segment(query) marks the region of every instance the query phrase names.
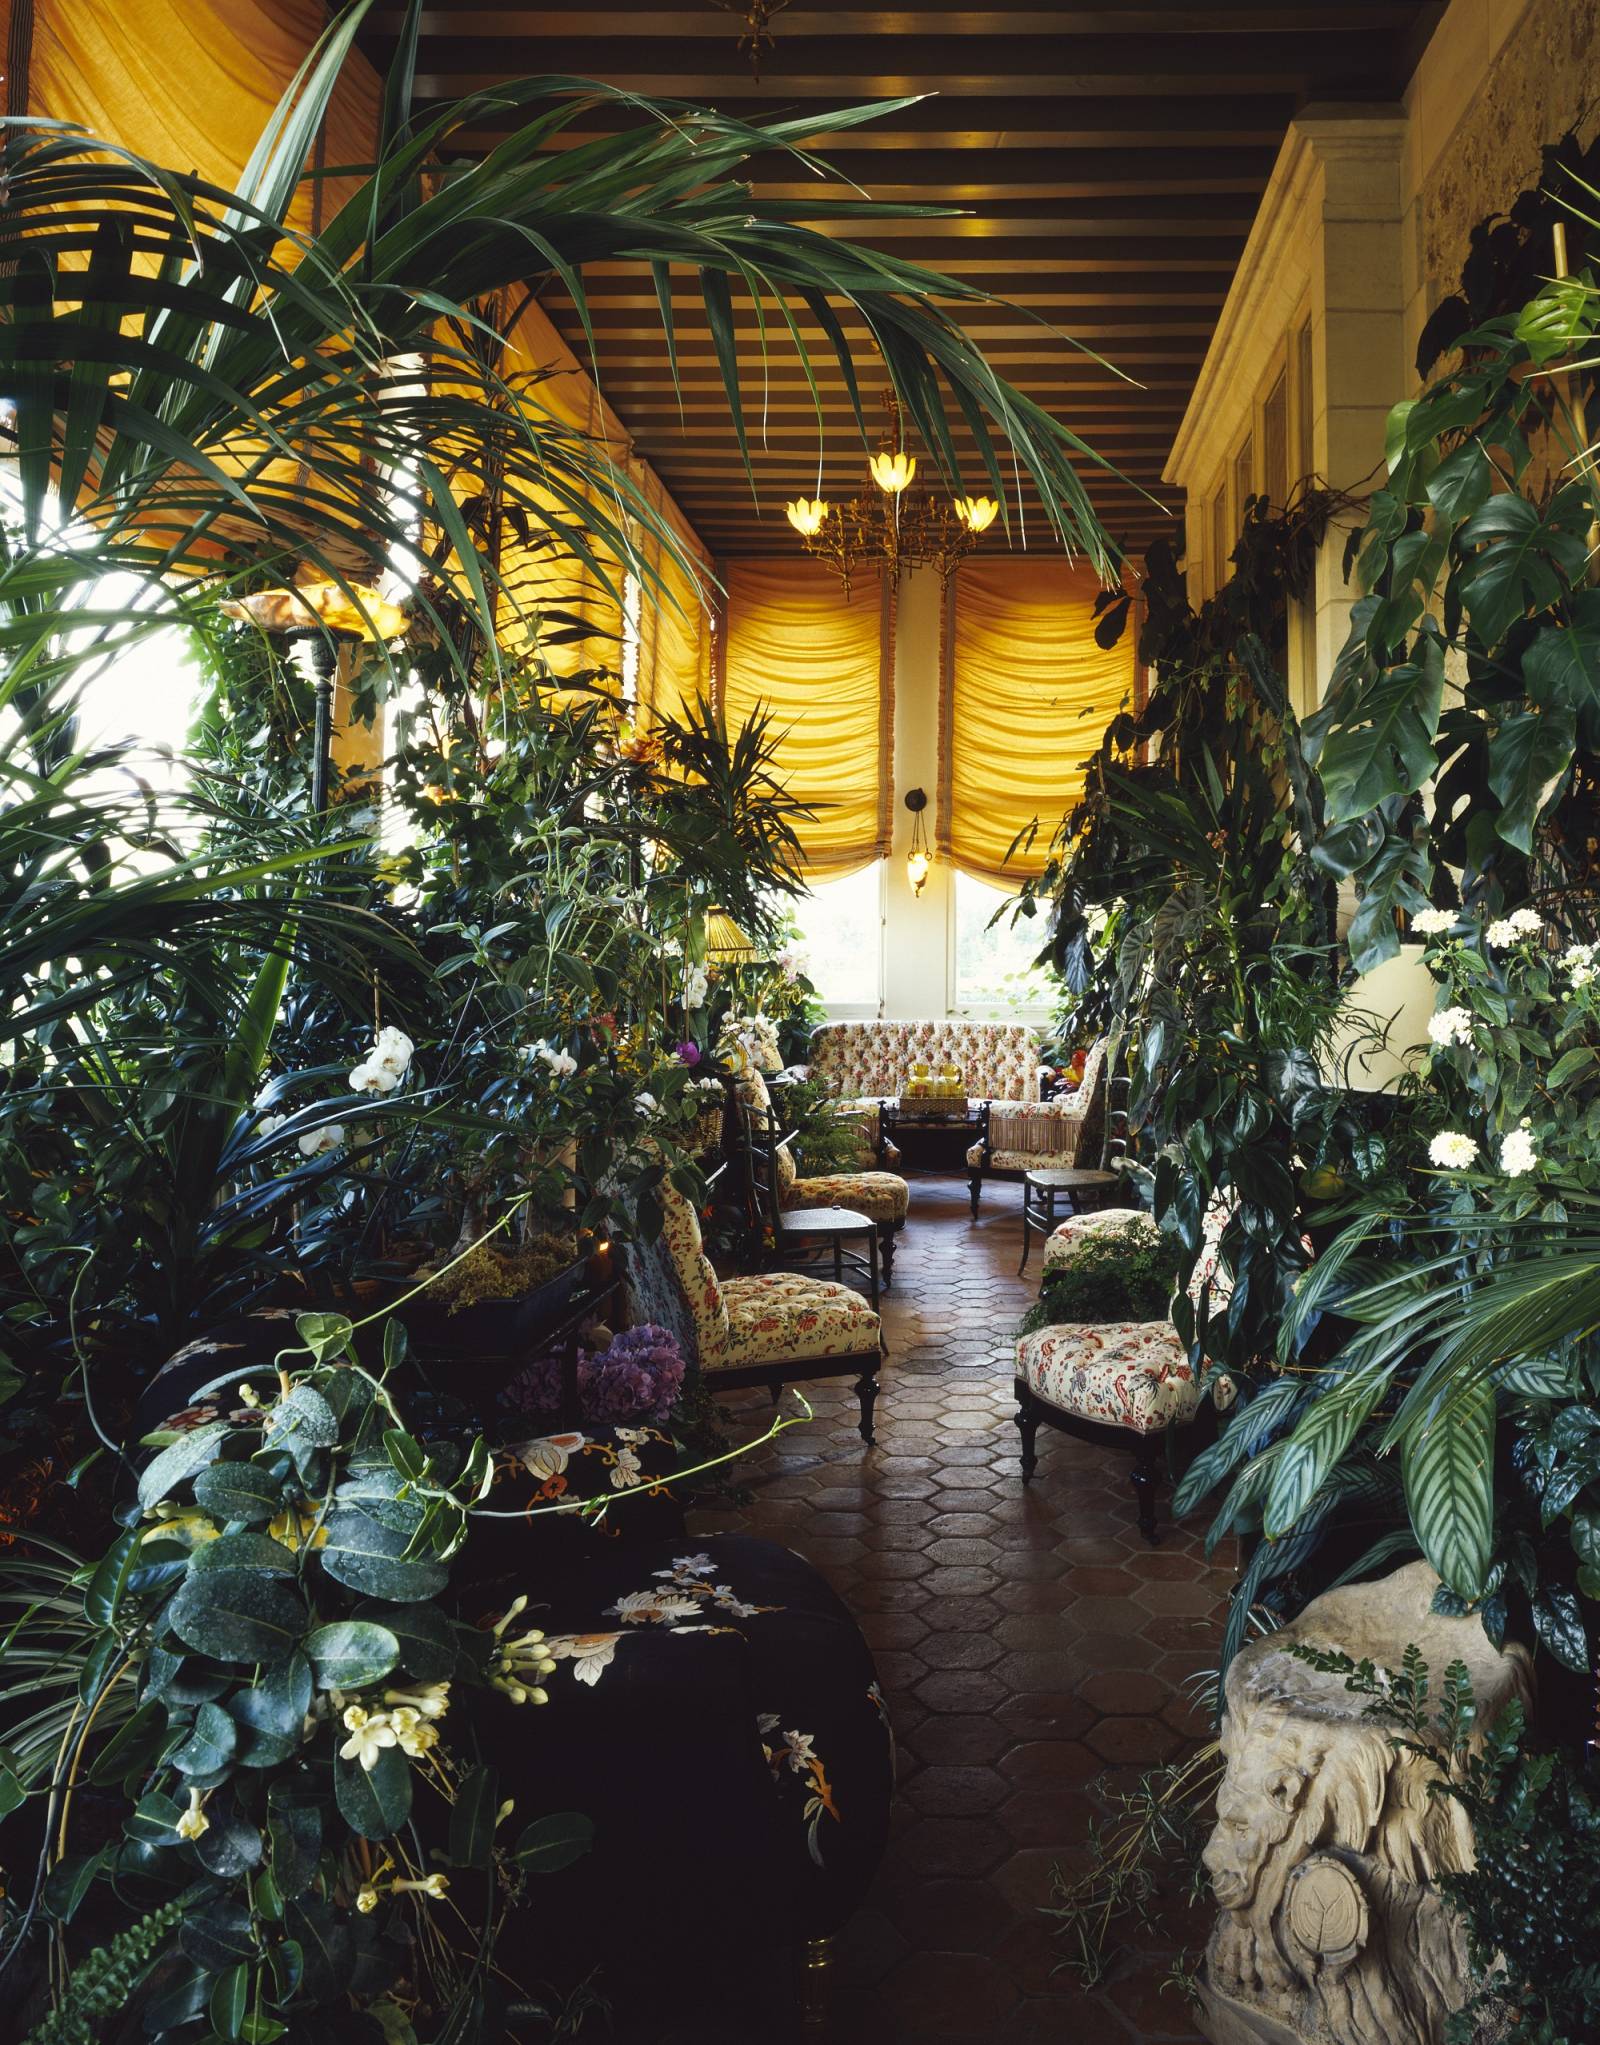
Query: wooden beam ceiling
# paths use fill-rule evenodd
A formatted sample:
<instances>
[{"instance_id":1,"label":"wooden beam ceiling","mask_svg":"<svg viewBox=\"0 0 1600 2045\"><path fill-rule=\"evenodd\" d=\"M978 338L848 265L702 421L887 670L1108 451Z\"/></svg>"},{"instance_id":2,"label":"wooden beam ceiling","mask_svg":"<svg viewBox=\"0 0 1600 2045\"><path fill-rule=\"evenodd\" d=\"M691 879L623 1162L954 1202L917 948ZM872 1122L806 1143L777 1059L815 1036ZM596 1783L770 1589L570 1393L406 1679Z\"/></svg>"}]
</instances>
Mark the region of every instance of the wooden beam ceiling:
<instances>
[{"instance_id":1,"label":"wooden beam ceiling","mask_svg":"<svg viewBox=\"0 0 1600 2045\"><path fill-rule=\"evenodd\" d=\"M818 144L831 166L877 199L962 207L952 219L875 222L865 240L990 292L998 303L953 308L1002 373L1050 409L1122 475L1083 466L1091 496L1115 536L1139 548L1182 512L1160 474L1289 119L1310 100L1380 103L1397 100L1444 9L1445 0L1263 0L1011 8L932 0L901 7L795 0L774 15L758 83L739 44L740 20L710 0L595 0L581 8L439 0L424 11L415 87L424 107L525 75L574 75L751 119L812 113L881 98L928 95L887 119ZM799 363L779 346L763 368L753 313L736 319L759 500L753 503L725 408L707 324L687 272L679 284L679 394L674 390L649 275L625 264L597 264L588 274L599 383L710 547L724 554L787 551L782 499L818 486L848 496L864 482L864 452L839 378L823 373L821 433ZM792 162L777 155L755 166L762 196L800 202L840 189L798 179ZM540 299L582 360L587 346L565 291L546 281ZM368 17L368 53L385 64L401 19L395 4ZM562 134L564 148L628 124L626 113L599 109ZM492 147L498 130L489 120L455 138L463 152Z\"/></svg>"}]
</instances>

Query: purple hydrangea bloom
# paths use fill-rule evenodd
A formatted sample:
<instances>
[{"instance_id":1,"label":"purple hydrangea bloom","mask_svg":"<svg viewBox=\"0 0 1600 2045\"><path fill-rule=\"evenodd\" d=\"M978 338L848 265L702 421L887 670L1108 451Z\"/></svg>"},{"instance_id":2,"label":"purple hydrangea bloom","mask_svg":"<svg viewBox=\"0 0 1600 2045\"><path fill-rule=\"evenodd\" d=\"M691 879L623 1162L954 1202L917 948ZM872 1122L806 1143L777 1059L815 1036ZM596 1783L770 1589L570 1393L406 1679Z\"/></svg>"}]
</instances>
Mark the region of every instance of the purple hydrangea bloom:
<instances>
[{"instance_id":1,"label":"purple hydrangea bloom","mask_svg":"<svg viewBox=\"0 0 1600 2045\"><path fill-rule=\"evenodd\" d=\"M664 1419L675 1403L685 1375L685 1361L671 1333L657 1326L647 1323L617 1335L605 1351L593 1355L580 1350L577 1363L579 1417L584 1422L621 1424ZM542 1416L554 1412L560 1405L562 1373L558 1356L536 1358L506 1390L506 1399L513 1407Z\"/></svg>"}]
</instances>

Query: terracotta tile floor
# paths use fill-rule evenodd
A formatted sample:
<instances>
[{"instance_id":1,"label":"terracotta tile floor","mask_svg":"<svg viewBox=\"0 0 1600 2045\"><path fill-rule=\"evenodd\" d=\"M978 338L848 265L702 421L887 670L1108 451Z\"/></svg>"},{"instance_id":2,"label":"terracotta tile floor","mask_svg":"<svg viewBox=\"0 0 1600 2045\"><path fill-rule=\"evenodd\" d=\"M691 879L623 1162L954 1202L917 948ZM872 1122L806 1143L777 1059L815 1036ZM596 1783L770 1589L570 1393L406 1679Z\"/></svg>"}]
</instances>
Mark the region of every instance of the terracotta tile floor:
<instances>
[{"instance_id":1,"label":"terracotta tile floor","mask_svg":"<svg viewBox=\"0 0 1600 2045\"><path fill-rule=\"evenodd\" d=\"M1053 1968L1060 1953L1043 1916L1053 1866L1082 1867L1099 1777L1127 1783L1204 1732L1183 1686L1213 1660L1229 1571L1204 1559L1196 1520L1151 1551L1137 1534L1127 1460L1042 1430L1040 1471L1025 1491L1018 1472L1009 1334L1037 1287L1038 1255L1020 1280L1020 1187L1002 1182L986 1188L981 1219L971 1223L964 1180L918 1173L885 1313L890 1345L872 1452L858 1441L854 1400L843 1389L810 1388L816 1419L757 1451L739 1472L754 1496L746 1513L701 1515L705 1529L736 1526L780 1540L815 1562L853 1609L871 1641L895 1718L901 1770L890 1847L872 1893L840 1941L832 2036L839 2045L962 2045L1054 2040L1187 2040L1195 2037L1182 1996L1160 1987L1179 1945L1202 1942L1208 1918L1174 1906L1093 1995ZM749 1982L726 1982L716 2018L681 2011L684 2038L767 2039L782 2035L784 1996L752 1960ZM765 1394L727 1405L752 1435L771 1419Z\"/></svg>"}]
</instances>

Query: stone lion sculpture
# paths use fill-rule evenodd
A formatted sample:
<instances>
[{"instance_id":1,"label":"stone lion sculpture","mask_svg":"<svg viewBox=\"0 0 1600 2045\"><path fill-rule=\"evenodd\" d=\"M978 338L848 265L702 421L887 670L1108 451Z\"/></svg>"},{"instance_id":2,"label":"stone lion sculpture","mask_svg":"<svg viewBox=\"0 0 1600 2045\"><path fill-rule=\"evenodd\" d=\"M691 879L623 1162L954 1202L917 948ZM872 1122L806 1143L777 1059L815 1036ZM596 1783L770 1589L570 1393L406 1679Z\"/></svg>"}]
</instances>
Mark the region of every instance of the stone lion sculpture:
<instances>
[{"instance_id":1,"label":"stone lion sculpture","mask_svg":"<svg viewBox=\"0 0 1600 2045\"><path fill-rule=\"evenodd\" d=\"M1228 1671L1222 1750L1227 1764L1213 1833L1203 1856L1220 1909L1205 1961L1205 2030L1219 2045L1442 2045L1445 2020L1471 1993L1464 1935L1433 1884L1436 1874L1473 1865L1471 1825L1456 1801L1429 1789L1435 1770L1427 1760L1394 1749L1392 1728L1365 1714L1366 1699L1290 1655L1301 1642L1397 1668L1409 1643L1417 1644L1437 1681L1454 1659L1467 1664L1483 1729L1514 1699L1531 1698L1530 1657L1520 1646L1496 1652L1476 1619L1438 1617L1430 1609L1439 1578L1418 1562L1377 1583L1346 1587L1315 1600L1291 1625L1240 1652Z\"/></svg>"}]
</instances>

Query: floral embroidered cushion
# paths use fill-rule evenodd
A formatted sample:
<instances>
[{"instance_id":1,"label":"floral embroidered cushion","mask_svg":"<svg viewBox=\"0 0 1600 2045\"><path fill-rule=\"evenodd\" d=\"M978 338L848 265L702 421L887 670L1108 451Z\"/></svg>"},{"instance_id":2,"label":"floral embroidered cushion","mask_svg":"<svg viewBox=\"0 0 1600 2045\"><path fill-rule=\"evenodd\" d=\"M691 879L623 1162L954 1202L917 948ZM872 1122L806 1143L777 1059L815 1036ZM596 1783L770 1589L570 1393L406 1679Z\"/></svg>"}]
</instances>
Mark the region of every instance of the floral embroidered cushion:
<instances>
[{"instance_id":1,"label":"floral embroidered cushion","mask_svg":"<svg viewBox=\"0 0 1600 2045\"><path fill-rule=\"evenodd\" d=\"M837 1928L862 1899L885 1847L893 1774L893 1735L870 1653L848 1611L813 1568L779 1545L735 1535L614 1543L553 1578L535 1571L518 1587L541 1605L513 1614L514 1592L501 1593L479 1623L493 1635L504 1678L477 1706L478 1743L518 1813L581 1811L595 1827L590 1851L540 1882L539 1903L546 1948L577 1972L615 1947L617 1925L627 1926L629 1962L669 1968L714 1932L713 1945L769 1938L776 1924L787 1938L820 1937ZM672 1840L671 1880L662 1880L661 1840Z\"/></svg>"},{"instance_id":2,"label":"floral embroidered cushion","mask_svg":"<svg viewBox=\"0 0 1600 2045\"><path fill-rule=\"evenodd\" d=\"M706 1365L710 1369L806 1359L869 1355L881 1348L881 1321L866 1299L849 1287L791 1271L776 1271L729 1279L723 1288L730 1329L724 1349Z\"/></svg>"},{"instance_id":3,"label":"floral embroidered cushion","mask_svg":"<svg viewBox=\"0 0 1600 2045\"><path fill-rule=\"evenodd\" d=\"M1042 1401L1065 1414L1144 1433L1191 1419L1199 1404L1199 1391L1185 1346L1168 1322L1053 1325L1018 1339L1017 1374Z\"/></svg>"},{"instance_id":4,"label":"floral embroidered cushion","mask_svg":"<svg viewBox=\"0 0 1600 2045\"><path fill-rule=\"evenodd\" d=\"M832 1206L845 1206L879 1223L897 1225L905 1221L909 1203L909 1187L905 1179L886 1171L834 1172L811 1178L793 1179L781 1190L784 1209L801 1210Z\"/></svg>"}]
</instances>

